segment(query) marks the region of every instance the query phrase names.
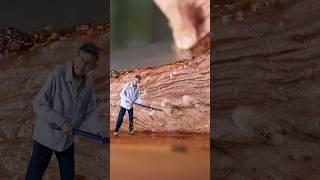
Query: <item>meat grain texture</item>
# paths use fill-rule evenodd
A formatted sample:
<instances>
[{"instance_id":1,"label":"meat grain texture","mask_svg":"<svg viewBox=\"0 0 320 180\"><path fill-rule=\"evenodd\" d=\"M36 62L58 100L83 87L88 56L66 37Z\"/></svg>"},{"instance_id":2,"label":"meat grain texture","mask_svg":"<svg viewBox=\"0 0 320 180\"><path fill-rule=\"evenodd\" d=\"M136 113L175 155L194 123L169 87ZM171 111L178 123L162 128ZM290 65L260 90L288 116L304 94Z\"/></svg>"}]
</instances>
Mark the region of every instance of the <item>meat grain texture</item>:
<instances>
[{"instance_id":1,"label":"meat grain texture","mask_svg":"<svg viewBox=\"0 0 320 180\"><path fill-rule=\"evenodd\" d=\"M262 179L302 179L315 180L320 178L319 112L320 99L319 48L320 42L319 1L311 0L298 1L294 0L256 0L238 1L214 1L212 14L213 20L213 42L212 53L213 95L212 100L214 125L213 130L214 135L211 143L212 155L212 171L213 179L219 180Z\"/></svg>"},{"instance_id":2,"label":"meat grain texture","mask_svg":"<svg viewBox=\"0 0 320 180\"><path fill-rule=\"evenodd\" d=\"M210 130L210 43L209 36L201 41L192 51L191 56L186 59L178 59L173 63L149 68L130 70L124 70L119 72L117 76L113 76L110 81L110 129L114 130L120 106L120 93L124 84L130 81L137 74L142 76L140 87L142 100L147 105L164 110L162 112L148 109L137 106L134 106L134 116L135 130L141 132L172 133L200 133L209 134ZM128 117L126 114L122 130L128 131Z\"/></svg>"}]
</instances>

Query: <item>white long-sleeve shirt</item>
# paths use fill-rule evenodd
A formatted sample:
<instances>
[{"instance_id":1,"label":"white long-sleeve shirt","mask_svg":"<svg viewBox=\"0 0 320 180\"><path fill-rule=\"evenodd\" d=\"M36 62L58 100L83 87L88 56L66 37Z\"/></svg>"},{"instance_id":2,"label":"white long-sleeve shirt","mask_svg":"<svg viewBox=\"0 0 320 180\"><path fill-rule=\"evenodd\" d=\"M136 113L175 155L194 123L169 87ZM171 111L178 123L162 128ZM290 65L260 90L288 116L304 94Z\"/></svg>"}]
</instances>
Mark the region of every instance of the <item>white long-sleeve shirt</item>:
<instances>
[{"instance_id":1,"label":"white long-sleeve shirt","mask_svg":"<svg viewBox=\"0 0 320 180\"><path fill-rule=\"evenodd\" d=\"M120 106L128 110L132 108L133 106L133 102L140 103L138 104L143 104L143 102L141 98L140 89L138 84L135 88L132 83L133 82L129 82L124 85L120 94L121 99L120 102Z\"/></svg>"},{"instance_id":2,"label":"white long-sleeve shirt","mask_svg":"<svg viewBox=\"0 0 320 180\"><path fill-rule=\"evenodd\" d=\"M56 130L50 127L48 123L53 123L60 128L68 119L73 128L79 128L84 123L86 124L88 129L93 133L97 133L101 132L101 127L98 119L95 92L93 81L90 75L86 75L82 83L76 89L74 84L71 64L65 65L57 68L49 74L47 80L33 101L33 109L36 114L36 121L33 135L33 139L43 145L60 152L71 146L74 140L74 136L63 133L62 130Z\"/></svg>"}]
</instances>

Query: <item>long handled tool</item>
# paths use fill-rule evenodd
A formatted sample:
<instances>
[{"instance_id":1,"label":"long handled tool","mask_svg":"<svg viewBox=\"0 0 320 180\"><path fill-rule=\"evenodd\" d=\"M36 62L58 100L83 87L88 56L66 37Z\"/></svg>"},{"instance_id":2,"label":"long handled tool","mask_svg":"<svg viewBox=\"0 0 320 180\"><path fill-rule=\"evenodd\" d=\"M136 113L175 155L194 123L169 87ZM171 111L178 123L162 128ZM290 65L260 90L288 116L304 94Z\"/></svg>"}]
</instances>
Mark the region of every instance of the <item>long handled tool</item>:
<instances>
[{"instance_id":1,"label":"long handled tool","mask_svg":"<svg viewBox=\"0 0 320 180\"><path fill-rule=\"evenodd\" d=\"M159 109L149 106L137 103L134 102L133 104L143 107L148 108L153 110L162 111L164 110Z\"/></svg>"},{"instance_id":2,"label":"long handled tool","mask_svg":"<svg viewBox=\"0 0 320 180\"><path fill-rule=\"evenodd\" d=\"M110 143L110 139L108 137L104 137L100 135L98 135L85 131L79 129L73 128L73 134L81 135L82 136L92 139L100 141L104 143ZM54 129L58 130L62 130L60 126L59 128L56 124L52 123L49 123L49 126Z\"/></svg>"}]
</instances>

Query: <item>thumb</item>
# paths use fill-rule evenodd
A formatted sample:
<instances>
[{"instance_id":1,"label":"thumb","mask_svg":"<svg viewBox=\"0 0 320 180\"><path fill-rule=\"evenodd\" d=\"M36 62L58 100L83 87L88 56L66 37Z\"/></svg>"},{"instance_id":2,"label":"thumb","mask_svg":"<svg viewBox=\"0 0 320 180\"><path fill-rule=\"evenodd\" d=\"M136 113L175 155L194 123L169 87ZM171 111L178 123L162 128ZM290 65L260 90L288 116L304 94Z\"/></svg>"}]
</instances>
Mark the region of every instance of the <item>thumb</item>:
<instances>
[{"instance_id":1,"label":"thumb","mask_svg":"<svg viewBox=\"0 0 320 180\"><path fill-rule=\"evenodd\" d=\"M210 17L206 19L205 20L200 26L198 34L199 39L203 38L204 37L210 33Z\"/></svg>"},{"instance_id":2,"label":"thumb","mask_svg":"<svg viewBox=\"0 0 320 180\"><path fill-rule=\"evenodd\" d=\"M192 15L190 11L189 5L187 1L177 0L154 0L154 1L167 18L169 20L169 24L173 32L173 37L177 47L180 49L189 49L196 44L197 40L197 32L192 20Z\"/></svg>"}]
</instances>

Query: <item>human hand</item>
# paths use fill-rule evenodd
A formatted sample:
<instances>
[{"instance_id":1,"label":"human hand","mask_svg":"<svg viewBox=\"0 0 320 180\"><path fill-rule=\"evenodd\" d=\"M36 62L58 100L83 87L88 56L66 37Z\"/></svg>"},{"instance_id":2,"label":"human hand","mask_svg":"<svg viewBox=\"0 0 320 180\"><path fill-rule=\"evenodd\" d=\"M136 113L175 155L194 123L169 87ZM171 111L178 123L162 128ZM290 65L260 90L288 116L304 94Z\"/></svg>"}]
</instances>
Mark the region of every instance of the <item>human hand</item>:
<instances>
[{"instance_id":1,"label":"human hand","mask_svg":"<svg viewBox=\"0 0 320 180\"><path fill-rule=\"evenodd\" d=\"M71 135L73 130L73 129L69 121L68 120L63 124L62 129L62 131L67 134Z\"/></svg>"},{"instance_id":2,"label":"human hand","mask_svg":"<svg viewBox=\"0 0 320 180\"><path fill-rule=\"evenodd\" d=\"M153 0L167 18L169 20L169 24L173 32L173 36L176 46L180 49L189 49L193 47L198 41L210 32L210 0Z\"/></svg>"},{"instance_id":3,"label":"human hand","mask_svg":"<svg viewBox=\"0 0 320 180\"><path fill-rule=\"evenodd\" d=\"M127 102L131 104L134 102L130 99L127 99Z\"/></svg>"}]
</instances>

